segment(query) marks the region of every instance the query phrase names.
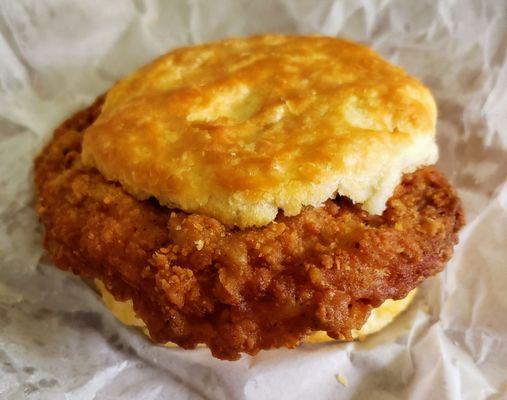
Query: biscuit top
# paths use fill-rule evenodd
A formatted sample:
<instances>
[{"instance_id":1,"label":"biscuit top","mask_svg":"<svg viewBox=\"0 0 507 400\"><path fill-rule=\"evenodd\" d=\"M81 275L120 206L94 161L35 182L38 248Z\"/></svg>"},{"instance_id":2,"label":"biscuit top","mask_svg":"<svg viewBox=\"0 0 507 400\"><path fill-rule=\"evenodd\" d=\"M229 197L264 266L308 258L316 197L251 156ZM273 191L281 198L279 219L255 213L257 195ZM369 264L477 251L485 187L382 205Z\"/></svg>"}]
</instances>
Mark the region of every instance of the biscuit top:
<instances>
[{"instance_id":1,"label":"biscuit top","mask_svg":"<svg viewBox=\"0 0 507 400\"><path fill-rule=\"evenodd\" d=\"M107 94L100 116L84 133L83 160L85 165L96 167L107 179L120 182L124 189L139 199L154 197L163 205L215 217L223 223L243 227L264 225L274 220L280 209L287 215L297 215L304 205L318 206L338 194L348 197L372 214L380 214L403 174L436 161L435 127L436 107L430 92L419 82L366 47L347 41L328 37L263 35L229 40L174 50L119 81Z\"/></svg>"}]
</instances>

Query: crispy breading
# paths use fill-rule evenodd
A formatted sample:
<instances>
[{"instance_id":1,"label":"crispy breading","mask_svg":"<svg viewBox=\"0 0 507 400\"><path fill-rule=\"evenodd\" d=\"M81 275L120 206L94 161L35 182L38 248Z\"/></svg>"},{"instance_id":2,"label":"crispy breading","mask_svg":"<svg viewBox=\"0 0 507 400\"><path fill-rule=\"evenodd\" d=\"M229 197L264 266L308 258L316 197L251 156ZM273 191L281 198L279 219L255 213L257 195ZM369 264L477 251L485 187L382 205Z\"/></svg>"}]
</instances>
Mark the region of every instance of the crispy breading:
<instances>
[{"instance_id":1,"label":"crispy breading","mask_svg":"<svg viewBox=\"0 0 507 400\"><path fill-rule=\"evenodd\" d=\"M102 103L100 98L93 106L77 114L57 129L53 139L36 160L37 211L45 228L45 245L57 266L88 278L100 279L118 300L132 299L136 313L144 320L154 341L162 343L171 341L185 348L193 348L199 343L205 343L217 358L235 360L243 353L255 354L262 349L296 346L313 331L325 331L333 338L350 338L352 329L360 329L372 309L387 299L401 299L427 277L439 273L451 255L463 217L459 199L444 177L433 167L425 167L405 176L381 216L372 216L343 196L329 200L320 208L305 207L298 216L286 217L280 212L275 221L261 228L231 229L214 218L165 208L153 199L140 201L125 192L118 183L107 181L98 171L83 166L81 159L82 132L97 116Z\"/></svg>"}]
</instances>

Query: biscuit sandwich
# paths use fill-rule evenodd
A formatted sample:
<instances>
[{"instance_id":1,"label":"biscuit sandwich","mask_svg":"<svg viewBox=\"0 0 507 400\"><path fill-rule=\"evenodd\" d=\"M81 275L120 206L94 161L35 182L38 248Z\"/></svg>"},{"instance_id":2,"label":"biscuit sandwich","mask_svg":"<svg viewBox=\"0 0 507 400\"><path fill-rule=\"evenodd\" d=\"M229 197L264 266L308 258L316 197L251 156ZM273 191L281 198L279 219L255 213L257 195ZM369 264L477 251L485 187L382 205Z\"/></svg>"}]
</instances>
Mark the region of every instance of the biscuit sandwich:
<instances>
[{"instance_id":1,"label":"biscuit sandwich","mask_svg":"<svg viewBox=\"0 0 507 400\"><path fill-rule=\"evenodd\" d=\"M458 195L435 166L439 151L435 141L436 107L431 93L421 83L364 46L344 40L321 36L260 35L177 49L162 56L117 82L107 93L63 123L35 161L36 208L45 230L44 244L57 267L94 281L106 304L122 322L142 328L155 343L172 343L187 349L205 344L216 358L231 360L266 349L296 346L305 341L350 340L380 330L410 303L416 289L425 279L440 272L450 258L464 219Z\"/></svg>"}]
</instances>

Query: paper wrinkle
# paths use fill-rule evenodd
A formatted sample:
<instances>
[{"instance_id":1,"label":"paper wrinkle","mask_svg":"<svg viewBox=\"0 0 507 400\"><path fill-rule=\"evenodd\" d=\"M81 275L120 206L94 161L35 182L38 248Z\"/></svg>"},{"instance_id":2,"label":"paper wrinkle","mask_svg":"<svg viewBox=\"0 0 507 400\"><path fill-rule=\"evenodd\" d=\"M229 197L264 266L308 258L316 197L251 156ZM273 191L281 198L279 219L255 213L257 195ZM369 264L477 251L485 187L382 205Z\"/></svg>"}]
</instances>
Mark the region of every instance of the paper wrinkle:
<instances>
[{"instance_id":1,"label":"paper wrinkle","mask_svg":"<svg viewBox=\"0 0 507 400\"><path fill-rule=\"evenodd\" d=\"M104 398L145 399L187 398L192 399L308 399L499 399L507 397L507 133L507 5L506 1L444 0L436 2L375 0L254 2L233 0L165 2L161 0L62 2L43 0L35 3L24 0L0 3L0 285L0 399L100 399ZM97 295L79 279L54 268L42 251L39 227L34 209L32 159L57 125L75 111L88 104L123 75L173 47L258 32L315 33L344 36L367 43L392 61L401 65L430 87L439 105L438 138L440 149L439 168L446 174L463 199L468 225L460 234L461 242L445 272L425 283L413 307L383 331L362 343L335 343L269 351L234 362L214 360L206 349L186 351L153 345L133 329L124 327L106 311ZM348 380L346 388L335 378L339 374Z\"/></svg>"}]
</instances>

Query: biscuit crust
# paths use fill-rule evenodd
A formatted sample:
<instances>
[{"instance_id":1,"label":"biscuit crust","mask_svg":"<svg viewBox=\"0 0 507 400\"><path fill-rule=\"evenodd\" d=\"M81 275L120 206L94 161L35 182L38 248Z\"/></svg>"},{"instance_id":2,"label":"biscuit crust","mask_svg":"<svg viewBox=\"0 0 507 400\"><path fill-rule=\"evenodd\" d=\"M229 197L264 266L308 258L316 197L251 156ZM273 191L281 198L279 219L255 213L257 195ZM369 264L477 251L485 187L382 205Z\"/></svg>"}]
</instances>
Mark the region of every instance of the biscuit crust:
<instances>
[{"instance_id":1,"label":"biscuit crust","mask_svg":"<svg viewBox=\"0 0 507 400\"><path fill-rule=\"evenodd\" d=\"M296 346L314 331L325 331L331 338L350 339L352 330L362 327L372 309L388 299L401 299L427 277L439 273L451 255L463 217L459 199L444 177L433 167L422 168L404 177L381 216L372 216L343 196L326 202L322 208L305 207L298 216L287 217L281 211L273 222L261 228L240 229L228 227L216 219L200 214L191 214L161 206L155 199L139 200L126 192L118 183L106 180L98 171L83 164L81 155L83 132L99 115L102 102L100 98L94 105L72 117L56 130L54 137L36 160L35 169L37 211L45 228L44 244L57 266L84 277L101 280L118 301L132 300L135 311L148 327L152 340L160 343L173 342L184 348L193 348L200 343L206 344L217 358L234 360L242 353L255 354L262 349Z\"/></svg>"},{"instance_id":2,"label":"biscuit crust","mask_svg":"<svg viewBox=\"0 0 507 400\"><path fill-rule=\"evenodd\" d=\"M432 95L422 84L366 47L331 37L264 35L222 41L209 44L178 49L163 56L118 82L106 95L104 106L98 118L84 135L83 163L98 169L107 179L120 182L123 188L139 200L154 196L161 204L214 217L226 225L239 227L262 226L274 220L280 209L287 216L297 215L305 205L319 206L337 194L346 196L373 214L381 213L403 173L413 171L421 165L433 164L437 158L437 148L434 141L436 110Z\"/></svg>"},{"instance_id":3,"label":"biscuit crust","mask_svg":"<svg viewBox=\"0 0 507 400\"><path fill-rule=\"evenodd\" d=\"M367 336L380 331L392 322L395 318L409 307L416 295L417 289L413 289L407 296L401 299L397 300L388 299L377 308L373 308L365 324L358 330L352 330L351 335L353 339L364 340ZM103 302L116 318L126 325L134 326L142 330L145 334L149 336L149 332L143 320L137 317L134 311L132 301L128 300L123 302L117 301L111 293L109 293L101 281L96 279L94 283L96 288L101 295ZM309 335L304 341L306 343L319 343L333 341L325 332L318 331ZM163 344L168 347L175 347L176 345L170 342Z\"/></svg>"}]
</instances>

